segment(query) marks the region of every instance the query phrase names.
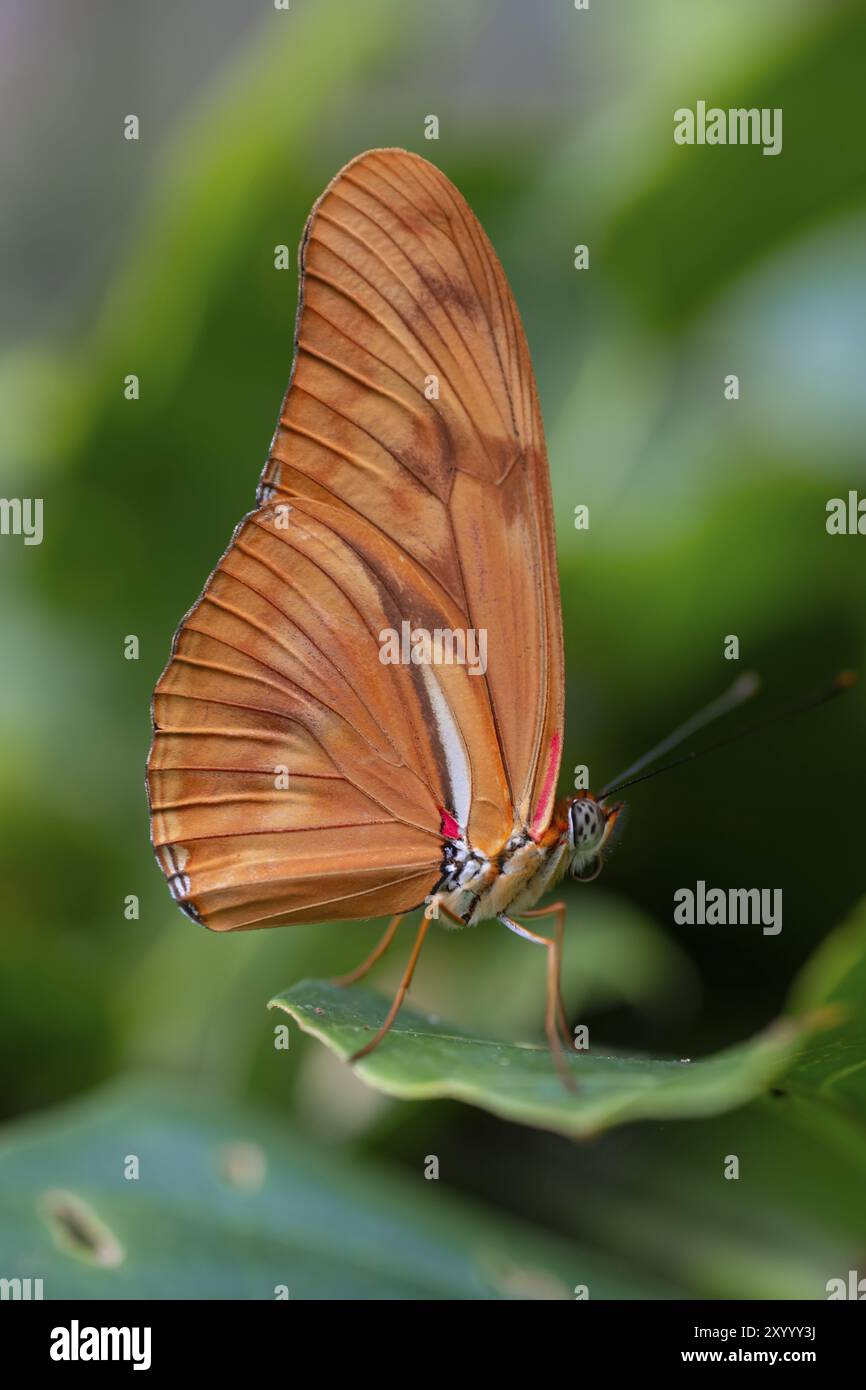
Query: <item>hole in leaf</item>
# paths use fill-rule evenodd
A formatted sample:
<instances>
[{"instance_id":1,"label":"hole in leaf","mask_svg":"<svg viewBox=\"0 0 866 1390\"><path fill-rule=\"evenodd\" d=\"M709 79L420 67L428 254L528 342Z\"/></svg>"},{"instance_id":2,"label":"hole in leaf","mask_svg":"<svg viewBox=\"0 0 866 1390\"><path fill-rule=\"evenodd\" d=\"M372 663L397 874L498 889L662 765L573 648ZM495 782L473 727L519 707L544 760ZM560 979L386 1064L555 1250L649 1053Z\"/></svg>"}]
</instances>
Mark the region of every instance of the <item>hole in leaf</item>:
<instances>
[{"instance_id":1,"label":"hole in leaf","mask_svg":"<svg viewBox=\"0 0 866 1390\"><path fill-rule=\"evenodd\" d=\"M569 1299L572 1295L561 1279L547 1270L519 1264L498 1252L482 1251L477 1254L477 1263L482 1274L504 1298L525 1301L556 1301Z\"/></svg>"},{"instance_id":2,"label":"hole in leaf","mask_svg":"<svg viewBox=\"0 0 866 1390\"><path fill-rule=\"evenodd\" d=\"M125 1251L114 1234L97 1215L91 1206L80 1197L67 1191L53 1190L44 1194L39 1203L40 1213L48 1226L57 1245L63 1252L103 1267L117 1267L125 1258Z\"/></svg>"}]
</instances>

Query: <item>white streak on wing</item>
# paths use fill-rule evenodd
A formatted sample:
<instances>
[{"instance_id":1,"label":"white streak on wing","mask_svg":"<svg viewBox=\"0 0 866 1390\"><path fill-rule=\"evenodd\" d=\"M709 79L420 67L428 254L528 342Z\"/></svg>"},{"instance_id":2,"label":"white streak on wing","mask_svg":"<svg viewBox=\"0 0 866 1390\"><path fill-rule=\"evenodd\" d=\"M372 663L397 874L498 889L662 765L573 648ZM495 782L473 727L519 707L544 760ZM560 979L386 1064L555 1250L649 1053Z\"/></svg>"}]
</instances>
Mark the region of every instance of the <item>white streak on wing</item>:
<instances>
[{"instance_id":1,"label":"white streak on wing","mask_svg":"<svg viewBox=\"0 0 866 1390\"><path fill-rule=\"evenodd\" d=\"M472 796L471 770L464 740L435 672L428 664L420 667L435 720L437 732L447 766L453 804L445 808L454 815L461 828L465 830L468 823Z\"/></svg>"},{"instance_id":2,"label":"white streak on wing","mask_svg":"<svg viewBox=\"0 0 866 1390\"><path fill-rule=\"evenodd\" d=\"M182 847L166 845L162 847L162 860L170 891L174 899L179 901L189 895L191 887L190 877L182 872L182 863L179 867L179 857L176 852L180 849L184 865L188 856Z\"/></svg>"}]
</instances>

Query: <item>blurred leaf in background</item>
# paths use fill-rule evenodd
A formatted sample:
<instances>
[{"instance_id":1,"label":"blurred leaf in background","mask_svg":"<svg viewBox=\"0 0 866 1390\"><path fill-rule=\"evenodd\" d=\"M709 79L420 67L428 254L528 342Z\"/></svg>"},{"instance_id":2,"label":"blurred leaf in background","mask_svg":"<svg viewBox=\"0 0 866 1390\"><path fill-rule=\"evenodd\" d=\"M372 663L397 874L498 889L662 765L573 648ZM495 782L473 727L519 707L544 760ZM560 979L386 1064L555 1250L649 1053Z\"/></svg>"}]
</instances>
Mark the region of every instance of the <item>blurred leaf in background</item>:
<instances>
[{"instance_id":1,"label":"blurred leaf in background","mask_svg":"<svg viewBox=\"0 0 866 1390\"><path fill-rule=\"evenodd\" d=\"M206 1107L188 1098L133 1089L108 1093L42 1124L23 1127L0 1152L0 1200L5 1278L42 1278L45 1298L459 1299L506 1298L569 1299L575 1282L588 1283L597 1297L648 1297L652 1287L632 1278L628 1269L582 1253L576 1246L486 1215L468 1203L435 1196L436 1186L418 1172L414 1184L405 1177L346 1164L299 1140L288 1141L277 1127L252 1114Z\"/></svg>"},{"instance_id":2,"label":"blurred leaf in background","mask_svg":"<svg viewBox=\"0 0 866 1390\"><path fill-rule=\"evenodd\" d=\"M866 907L833 934L798 983L793 1004L830 1033L780 1028L727 1055L691 1065L589 1056L574 1060L581 1094L566 1094L544 1052L453 1037L445 1028L404 1010L384 1046L359 1068L367 1081L399 1095L455 1095L528 1125L584 1136L633 1119L717 1114L760 1094L778 1072L787 1071L769 1096L701 1125L642 1129L638 1144L608 1135L603 1145L541 1151L545 1183L532 1181L523 1133L505 1147L474 1204L437 1194L440 1174L467 1166L465 1147L425 1154L415 1139L414 1160L399 1180L386 1166L342 1160L242 1109L231 1110L164 1088L126 1087L7 1133L0 1147L0 1220L7 1277L45 1280L47 1297L566 1298L584 1284L593 1298L671 1297L822 1298L828 1280L855 1266L866 1235L866 1214L858 1197L864 1162L863 1018L856 1014L866 956ZM364 1020L379 1021L376 996L306 982L285 995L281 1006L344 1055L355 1045ZM512 1183L537 1218L536 1232L484 1209L483 1199L501 1199ZM826 1179L804 1208L804 1196L818 1171Z\"/></svg>"}]
</instances>

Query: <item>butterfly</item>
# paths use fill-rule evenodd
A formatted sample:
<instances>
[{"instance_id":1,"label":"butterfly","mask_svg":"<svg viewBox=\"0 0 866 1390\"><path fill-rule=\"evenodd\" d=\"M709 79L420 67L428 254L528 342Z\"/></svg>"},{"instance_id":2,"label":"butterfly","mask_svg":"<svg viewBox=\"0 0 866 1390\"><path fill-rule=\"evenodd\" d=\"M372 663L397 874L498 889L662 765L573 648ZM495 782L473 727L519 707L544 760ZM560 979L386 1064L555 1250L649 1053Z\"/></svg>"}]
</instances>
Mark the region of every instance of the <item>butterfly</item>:
<instances>
[{"instance_id":1,"label":"butterfly","mask_svg":"<svg viewBox=\"0 0 866 1390\"><path fill-rule=\"evenodd\" d=\"M423 913L405 973L382 1026L354 1058L368 1054L385 1036L405 997L431 920L463 928L491 919L548 950L546 1033L561 1073L569 1035L559 984L566 908L563 900L537 906L567 873L586 882L597 876L622 805L609 799L620 787L555 799L563 744L564 660L551 490L538 396L523 328L504 271L477 219L453 184L432 163L402 149L363 153L340 170L313 208L300 247L300 291L292 372L256 500L180 628L152 700L153 738L147 773L153 847L174 898L189 917L217 931L390 916L390 923L374 953L340 982L359 980L390 945L402 917L420 907ZM658 747L631 772L705 722L703 715ZM710 708L713 718L752 692L741 689ZM550 936L525 925L539 918L551 922Z\"/></svg>"}]
</instances>

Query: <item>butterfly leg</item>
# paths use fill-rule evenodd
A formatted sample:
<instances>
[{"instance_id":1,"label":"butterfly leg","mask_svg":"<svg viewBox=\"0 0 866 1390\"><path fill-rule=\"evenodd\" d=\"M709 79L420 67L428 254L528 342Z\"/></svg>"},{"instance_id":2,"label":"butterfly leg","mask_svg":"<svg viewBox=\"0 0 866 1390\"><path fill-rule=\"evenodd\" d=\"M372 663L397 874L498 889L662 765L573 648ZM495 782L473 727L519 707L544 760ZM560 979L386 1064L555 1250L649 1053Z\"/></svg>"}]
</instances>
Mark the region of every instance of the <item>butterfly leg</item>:
<instances>
[{"instance_id":1,"label":"butterfly leg","mask_svg":"<svg viewBox=\"0 0 866 1390\"><path fill-rule=\"evenodd\" d=\"M426 934L432 918L425 914L422 919L409 961L398 989L385 1020L372 1039L352 1055L348 1060L354 1063L370 1053L382 1040L392 1025L408 991Z\"/></svg>"},{"instance_id":2,"label":"butterfly leg","mask_svg":"<svg viewBox=\"0 0 866 1390\"><path fill-rule=\"evenodd\" d=\"M511 930L525 939L545 946L548 952L547 969L547 1001L545 1015L545 1029L556 1069L565 1087L574 1093L578 1088L565 1063L562 1043L557 1023L570 1046L570 1039L566 1028L560 986L562 943L565 915L565 904L555 904L550 909L528 911L522 915L530 917L555 916L554 935L552 939L533 932L528 928L501 913L499 920Z\"/></svg>"},{"instance_id":3,"label":"butterfly leg","mask_svg":"<svg viewBox=\"0 0 866 1390\"><path fill-rule=\"evenodd\" d=\"M353 970L345 974L331 979L330 983L336 986L344 987L352 984L363 978L377 961L381 958L390 945L404 914L399 914L392 918L379 942L372 952Z\"/></svg>"},{"instance_id":4,"label":"butterfly leg","mask_svg":"<svg viewBox=\"0 0 866 1390\"><path fill-rule=\"evenodd\" d=\"M573 1040L568 1025L561 989L561 970L565 923L567 908L565 902L556 902L548 907L527 910L519 914L526 919L542 919L551 915L555 918L554 929L554 936L558 958L557 963L557 988L558 1020L566 1048L570 1050Z\"/></svg>"}]
</instances>

